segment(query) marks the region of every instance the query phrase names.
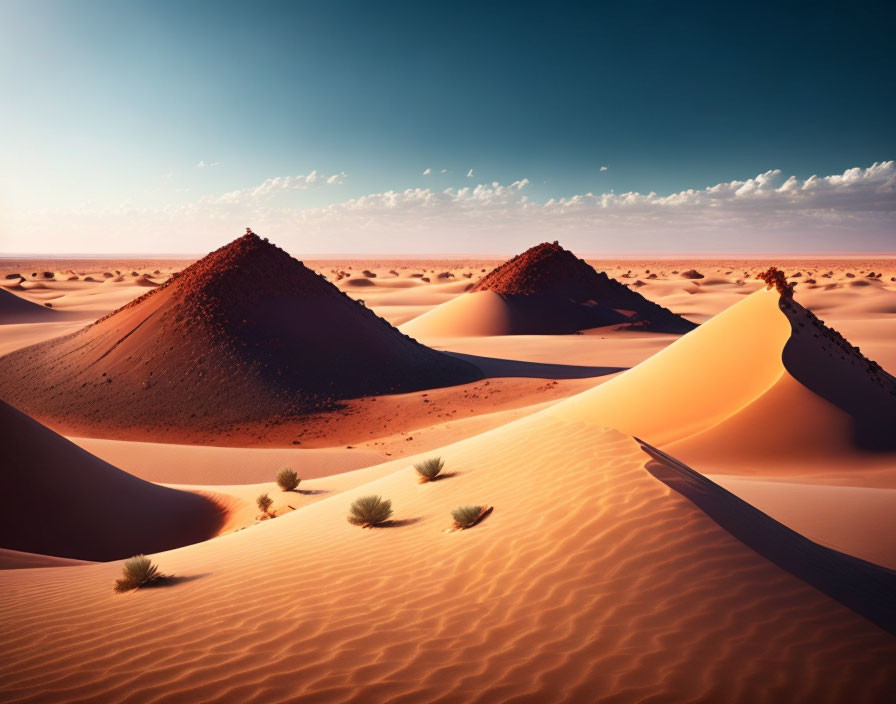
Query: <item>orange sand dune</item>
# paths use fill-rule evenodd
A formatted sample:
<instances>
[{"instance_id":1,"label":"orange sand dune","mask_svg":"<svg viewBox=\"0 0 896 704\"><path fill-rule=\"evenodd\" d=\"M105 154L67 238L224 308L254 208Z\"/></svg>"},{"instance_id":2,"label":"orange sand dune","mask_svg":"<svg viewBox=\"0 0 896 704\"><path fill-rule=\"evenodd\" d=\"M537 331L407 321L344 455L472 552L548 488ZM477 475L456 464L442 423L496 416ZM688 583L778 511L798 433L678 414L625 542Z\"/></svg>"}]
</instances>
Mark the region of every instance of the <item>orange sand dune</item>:
<instances>
[{"instance_id":1,"label":"orange sand dune","mask_svg":"<svg viewBox=\"0 0 896 704\"><path fill-rule=\"evenodd\" d=\"M180 577L178 583L119 596L111 591L121 563L54 569L8 570L0 573L0 626L7 635L0 675L7 697L19 701L119 700L142 701L492 702L499 701L701 701L880 702L896 691L896 638L744 545L688 500L645 471L646 456L631 438L576 420L557 407L441 450L451 477L421 486L403 461L382 467L390 472L359 487L234 534L154 556L161 568ZM365 531L344 521L352 498L376 492L394 500L396 526ZM468 532L446 533L451 508L473 502L495 506L493 514ZM863 594L894 575L867 567L853 578ZM774 535L774 523L753 513L745 525L757 534ZM805 576L822 581L825 566L836 569L837 558L826 554Z\"/></svg>"},{"instance_id":2,"label":"orange sand dune","mask_svg":"<svg viewBox=\"0 0 896 704\"><path fill-rule=\"evenodd\" d=\"M0 427L2 431L4 468L0 476L0 547L18 551L91 560L112 560L143 552L152 552L206 539L216 534L224 519L220 507L211 501L191 493L160 487L132 476L93 456L0 400Z\"/></svg>"},{"instance_id":3,"label":"orange sand dune","mask_svg":"<svg viewBox=\"0 0 896 704\"><path fill-rule=\"evenodd\" d=\"M651 441L705 472L788 474L812 464L822 471L819 463L887 464L896 471L896 440L891 431L896 411L896 380L857 354L795 302L780 298L776 290L759 290L640 365L593 390L565 402L569 411Z\"/></svg>"},{"instance_id":4,"label":"orange sand dune","mask_svg":"<svg viewBox=\"0 0 896 704\"><path fill-rule=\"evenodd\" d=\"M751 295L632 369L590 391L570 399L564 403L570 413L642 438L656 446L664 446L715 425L756 400L778 380L783 372L781 353L790 336L790 325L778 308L779 295L774 291L762 290Z\"/></svg>"}]
</instances>

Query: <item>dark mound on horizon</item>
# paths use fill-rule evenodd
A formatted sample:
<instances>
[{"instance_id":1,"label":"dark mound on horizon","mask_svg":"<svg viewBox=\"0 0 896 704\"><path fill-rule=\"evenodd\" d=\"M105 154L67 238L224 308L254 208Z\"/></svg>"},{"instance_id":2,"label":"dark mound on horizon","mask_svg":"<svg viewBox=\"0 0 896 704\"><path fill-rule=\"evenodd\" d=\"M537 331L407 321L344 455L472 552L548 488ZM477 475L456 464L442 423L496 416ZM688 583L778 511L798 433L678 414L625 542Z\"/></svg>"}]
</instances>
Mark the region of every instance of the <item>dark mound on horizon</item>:
<instances>
[{"instance_id":1,"label":"dark mound on horizon","mask_svg":"<svg viewBox=\"0 0 896 704\"><path fill-rule=\"evenodd\" d=\"M0 396L41 420L69 433L118 437L187 438L252 426L278 425L307 414L332 409L340 400L461 384L482 377L473 365L427 348L402 333L280 249L253 234L242 237L198 261L162 285L76 333L19 350L0 359Z\"/></svg>"},{"instance_id":2,"label":"dark mound on horizon","mask_svg":"<svg viewBox=\"0 0 896 704\"><path fill-rule=\"evenodd\" d=\"M126 473L87 452L4 402L0 401L0 436L2 440L4 469L0 474L0 548L60 557L102 561L118 559L141 553L153 553L205 540L217 534L223 521L223 512L214 502L199 495L153 484Z\"/></svg>"},{"instance_id":3,"label":"dark mound on horizon","mask_svg":"<svg viewBox=\"0 0 896 704\"><path fill-rule=\"evenodd\" d=\"M592 327L615 324L658 332L685 333L697 327L694 323L653 302L610 277L604 272L599 272L554 241L540 244L518 255L496 268L477 283L470 292L490 290L518 305L520 301L537 297L543 301L540 307L549 304L551 300L580 303L581 310L575 325L582 325L576 329L586 329L588 322L596 322Z\"/></svg>"}]
</instances>

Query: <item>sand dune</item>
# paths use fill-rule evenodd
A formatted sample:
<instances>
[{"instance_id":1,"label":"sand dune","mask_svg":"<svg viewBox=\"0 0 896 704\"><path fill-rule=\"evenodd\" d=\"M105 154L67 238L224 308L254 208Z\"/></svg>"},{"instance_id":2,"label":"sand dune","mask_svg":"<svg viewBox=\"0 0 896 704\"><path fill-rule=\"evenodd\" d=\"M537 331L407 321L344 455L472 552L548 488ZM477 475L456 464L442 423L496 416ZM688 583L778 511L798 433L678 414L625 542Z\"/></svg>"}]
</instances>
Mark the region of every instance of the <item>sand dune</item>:
<instances>
[{"instance_id":1,"label":"sand dune","mask_svg":"<svg viewBox=\"0 0 896 704\"><path fill-rule=\"evenodd\" d=\"M194 494L161 487L136 478L91 455L0 400L0 425L3 437L4 472L0 473L2 505L0 512L0 548L45 555L93 560L112 560L143 552L149 553L207 539L216 534L223 521L221 509L215 503Z\"/></svg>"},{"instance_id":2,"label":"sand dune","mask_svg":"<svg viewBox=\"0 0 896 704\"><path fill-rule=\"evenodd\" d=\"M442 450L453 477L426 486L415 483L412 469L394 462L390 474L250 529L155 556L161 567L182 577L180 583L121 596L110 591L120 563L0 572L0 586L9 596L0 609L9 636L0 673L8 693L19 700L112 699L134 694L133 662L141 662L140 700L242 699L336 701L642 701L659 698L677 701L882 701L896 684L890 663L896 655L896 640L861 616L749 549L686 499L645 471L646 456L632 439L567 417L556 408ZM398 526L365 531L345 522L346 507L355 496L375 492L393 498ZM495 505L494 513L473 530L445 534L451 508L470 501Z\"/></svg>"},{"instance_id":3,"label":"sand dune","mask_svg":"<svg viewBox=\"0 0 896 704\"><path fill-rule=\"evenodd\" d=\"M405 324L402 329L410 334L437 337L479 335L542 334L564 334L607 325L636 325L641 328L662 332L684 333L694 328L694 324L636 293L603 272L598 273L588 264L554 242L537 245L499 266L470 288L470 295L453 300Z\"/></svg>"},{"instance_id":4,"label":"sand dune","mask_svg":"<svg viewBox=\"0 0 896 704\"><path fill-rule=\"evenodd\" d=\"M400 327L403 332L415 337L450 337L549 334L553 333L562 334L601 326L626 324L631 321L626 315L602 306L581 304L562 296L544 295L525 295L519 296L501 295L489 289L458 296L411 320Z\"/></svg>"},{"instance_id":5,"label":"sand dune","mask_svg":"<svg viewBox=\"0 0 896 704\"><path fill-rule=\"evenodd\" d=\"M55 311L22 298L0 287L0 324L42 322L62 318Z\"/></svg>"},{"instance_id":6,"label":"sand dune","mask_svg":"<svg viewBox=\"0 0 896 704\"><path fill-rule=\"evenodd\" d=\"M842 463L849 457L855 464L888 462L896 471L896 454L880 455L893 450L892 420L896 415L896 380L868 361L792 299L781 298L776 290L757 291L634 369L566 403L571 411L648 440L703 471L786 475L809 464Z\"/></svg>"},{"instance_id":7,"label":"sand dune","mask_svg":"<svg viewBox=\"0 0 896 704\"><path fill-rule=\"evenodd\" d=\"M763 290L743 299L737 304L627 372L590 391L566 401L569 412L644 439L656 446L663 446L682 439L715 425L756 400L779 379L784 369L780 355L790 336L790 324L778 309L778 292Z\"/></svg>"},{"instance_id":8,"label":"sand dune","mask_svg":"<svg viewBox=\"0 0 896 704\"><path fill-rule=\"evenodd\" d=\"M335 408L342 399L459 384L482 378L478 370L468 363L428 349L405 336L281 250L253 235L248 235L198 261L175 278L79 332L0 357L0 394L32 415L70 433L89 435L99 432L119 437L177 440L199 431L230 432L248 425L279 426L312 412Z\"/></svg>"}]
</instances>

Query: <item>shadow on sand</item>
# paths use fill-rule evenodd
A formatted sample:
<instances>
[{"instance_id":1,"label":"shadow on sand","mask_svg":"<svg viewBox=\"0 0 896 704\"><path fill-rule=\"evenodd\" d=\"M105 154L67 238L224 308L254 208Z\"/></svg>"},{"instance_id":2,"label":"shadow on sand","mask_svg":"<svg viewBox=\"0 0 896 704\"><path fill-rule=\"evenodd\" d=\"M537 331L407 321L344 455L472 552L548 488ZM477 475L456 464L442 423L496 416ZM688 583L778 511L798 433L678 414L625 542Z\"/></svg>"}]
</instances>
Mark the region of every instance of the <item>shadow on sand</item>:
<instances>
[{"instance_id":1,"label":"shadow on sand","mask_svg":"<svg viewBox=\"0 0 896 704\"><path fill-rule=\"evenodd\" d=\"M199 574L182 576L180 575L164 575L152 582L141 586L137 589L129 590L136 591L148 589L154 589L175 586L179 584L191 582L206 577L212 573L208 572Z\"/></svg>"},{"instance_id":2,"label":"shadow on sand","mask_svg":"<svg viewBox=\"0 0 896 704\"><path fill-rule=\"evenodd\" d=\"M603 376L620 372L627 371L628 367L586 366L543 363L480 356L462 353L446 351L445 354L468 362L478 367L487 378L500 377L516 377L558 379L579 379Z\"/></svg>"},{"instance_id":3,"label":"shadow on sand","mask_svg":"<svg viewBox=\"0 0 896 704\"><path fill-rule=\"evenodd\" d=\"M402 527L415 524L423 520L422 517L414 517L416 518L389 520L369 527L373 528L391 528Z\"/></svg>"}]
</instances>

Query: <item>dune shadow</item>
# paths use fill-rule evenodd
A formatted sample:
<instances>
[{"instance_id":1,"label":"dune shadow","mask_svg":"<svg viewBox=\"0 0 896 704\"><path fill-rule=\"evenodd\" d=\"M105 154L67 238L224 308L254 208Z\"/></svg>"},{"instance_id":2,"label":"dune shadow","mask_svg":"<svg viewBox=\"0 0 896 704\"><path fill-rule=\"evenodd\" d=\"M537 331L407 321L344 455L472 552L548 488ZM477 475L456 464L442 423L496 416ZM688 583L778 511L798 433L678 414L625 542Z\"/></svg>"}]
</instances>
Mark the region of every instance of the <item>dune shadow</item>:
<instances>
[{"instance_id":1,"label":"dune shadow","mask_svg":"<svg viewBox=\"0 0 896 704\"><path fill-rule=\"evenodd\" d=\"M720 526L755 552L863 616L891 634L896 634L896 601L891 597L896 591L896 572L886 568L821 545L812 541L779 522L664 452L636 438L649 458L644 468L657 479L689 500Z\"/></svg>"},{"instance_id":2,"label":"dune shadow","mask_svg":"<svg viewBox=\"0 0 896 704\"><path fill-rule=\"evenodd\" d=\"M627 371L628 367L590 366L543 363L481 356L456 352L446 351L445 354L468 362L479 368L486 378L497 377L515 377L557 379L577 379L603 376L620 372Z\"/></svg>"}]
</instances>

